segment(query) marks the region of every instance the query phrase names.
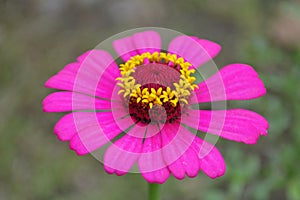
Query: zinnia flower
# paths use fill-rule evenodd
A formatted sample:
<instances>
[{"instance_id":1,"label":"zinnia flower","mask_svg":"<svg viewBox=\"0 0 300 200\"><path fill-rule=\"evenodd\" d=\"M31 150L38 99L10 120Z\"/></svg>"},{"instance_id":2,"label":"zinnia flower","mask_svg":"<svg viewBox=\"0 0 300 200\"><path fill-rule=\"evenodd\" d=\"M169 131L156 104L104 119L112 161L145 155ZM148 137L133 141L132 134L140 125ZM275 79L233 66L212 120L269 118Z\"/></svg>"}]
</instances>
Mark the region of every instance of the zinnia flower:
<instances>
[{"instance_id":1,"label":"zinnia flower","mask_svg":"<svg viewBox=\"0 0 300 200\"><path fill-rule=\"evenodd\" d=\"M46 87L62 90L51 94L44 99L43 108L45 112L68 112L55 125L54 132L61 141L70 141L70 148L80 155L84 155L95 151L108 144L104 157L104 168L107 173L121 175L128 173L135 163L143 176L149 183L164 183L171 174L178 179L182 179L186 176L195 177L201 171L211 178L222 176L225 172L225 163L219 151L215 148L214 144L200 138L202 132L218 136L227 139L248 144L255 144L260 136L267 134L268 122L261 116L255 112L243 109L217 110L201 110L198 104L210 102L223 102L229 100L246 100L260 97L266 93L264 85L253 68L245 64L229 64L201 83L194 74L196 70L209 61L219 53L221 47L214 42L189 36L179 36L172 39L168 46L167 50L162 50L162 41L160 35L154 31L143 31L114 41L112 45L123 61L119 66L110 54L103 50L91 50L78 57L77 61L66 65L60 72L49 79L46 83Z\"/></svg>"}]
</instances>

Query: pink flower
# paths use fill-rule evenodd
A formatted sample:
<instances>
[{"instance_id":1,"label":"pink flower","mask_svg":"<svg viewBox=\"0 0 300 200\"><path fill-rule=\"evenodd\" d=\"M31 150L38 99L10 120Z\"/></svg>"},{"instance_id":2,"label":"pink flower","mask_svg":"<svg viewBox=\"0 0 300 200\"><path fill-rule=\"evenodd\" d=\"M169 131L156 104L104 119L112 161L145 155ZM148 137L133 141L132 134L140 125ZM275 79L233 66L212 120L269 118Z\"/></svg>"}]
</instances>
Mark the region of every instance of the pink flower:
<instances>
[{"instance_id":1,"label":"pink flower","mask_svg":"<svg viewBox=\"0 0 300 200\"><path fill-rule=\"evenodd\" d=\"M175 37L168 46L167 51L163 51L161 37L156 31L145 31L113 41L113 46L124 62L118 66L113 58L108 52L101 50L91 50L78 57L77 62L66 65L60 72L49 79L46 83L46 87L62 90L51 94L44 99L43 108L45 112L68 112L55 125L54 132L61 141L70 141L70 148L80 155L87 154L99 149L105 145L110 144L104 155L104 167L107 173L121 175L128 173L135 163L144 178L150 183L164 183L171 174L178 179L182 179L186 176L195 177L201 169L208 177L215 178L221 176L225 173L225 163L219 151L210 143L200 138L196 133L205 132L227 139L248 144L255 144L260 136L267 134L268 122L261 116L254 112L242 109L218 110L199 110L198 103L213 102L223 102L227 100L246 100L260 97L266 93L264 85L253 68L245 64L229 64L201 83L196 84L197 80L193 73L219 53L221 47L216 43L195 37L181 36Z\"/></svg>"}]
</instances>

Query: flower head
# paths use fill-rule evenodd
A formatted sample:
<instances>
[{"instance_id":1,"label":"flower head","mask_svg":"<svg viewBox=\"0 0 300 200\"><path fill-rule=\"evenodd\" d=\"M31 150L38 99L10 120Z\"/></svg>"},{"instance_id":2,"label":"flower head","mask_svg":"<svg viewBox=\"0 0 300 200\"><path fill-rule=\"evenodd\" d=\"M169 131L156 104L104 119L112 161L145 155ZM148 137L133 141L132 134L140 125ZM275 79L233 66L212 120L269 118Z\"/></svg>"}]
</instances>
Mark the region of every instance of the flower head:
<instances>
[{"instance_id":1,"label":"flower head","mask_svg":"<svg viewBox=\"0 0 300 200\"><path fill-rule=\"evenodd\" d=\"M225 163L219 151L210 143L201 138L198 133L203 132L231 140L248 144L255 144L260 135L267 135L268 123L261 115L251 111L242 109L201 110L198 105L207 102L222 102L228 100L245 100L260 97L266 93L265 87L255 71L251 66L244 64L230 64L200 83L195 73L205 63L218 54L221 48L218 44L210 41L189 36L177 36L169 44L167 50L162 49L162 43L160 35L154 31L143 31L114 41L112 45L124 62L117 64L109 52L102 50L92 50L85 53L78 58L76 62L69 64L46 82L46 87L58 89L63 91L52 93L43 100L43 109L47 112L69 112L58 121L54 130L59 139L63 141L70 141L70 148L80 155L94 152L107 144L111 144L105 151L103 159L106 172L121 175L126 174L137 162L138 169L148 182L161 183L165 182L171 174L178 179L182 179L186 176L195 177L200 170L210 177L215 178L221 176L225 173Z\"/></svg>"}]
</instances>

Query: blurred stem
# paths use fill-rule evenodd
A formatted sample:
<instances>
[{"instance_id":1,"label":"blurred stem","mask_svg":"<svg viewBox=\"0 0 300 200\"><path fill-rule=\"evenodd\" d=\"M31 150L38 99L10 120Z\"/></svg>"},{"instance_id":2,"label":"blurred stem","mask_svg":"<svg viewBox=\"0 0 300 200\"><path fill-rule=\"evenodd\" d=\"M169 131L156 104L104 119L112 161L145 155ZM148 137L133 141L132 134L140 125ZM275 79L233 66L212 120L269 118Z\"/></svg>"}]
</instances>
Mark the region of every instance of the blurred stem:
<instances>
[{"instance_id":1,"label":"blurred stem","mask_svg":"<svg viewBox=\"0 0 300 200\"><path fill-rule=\"evenodd\" d=\"M160 198L160 184L155 184L149 183L148 190L148 200L159 200Z\"/></svg>"}]
</instances>

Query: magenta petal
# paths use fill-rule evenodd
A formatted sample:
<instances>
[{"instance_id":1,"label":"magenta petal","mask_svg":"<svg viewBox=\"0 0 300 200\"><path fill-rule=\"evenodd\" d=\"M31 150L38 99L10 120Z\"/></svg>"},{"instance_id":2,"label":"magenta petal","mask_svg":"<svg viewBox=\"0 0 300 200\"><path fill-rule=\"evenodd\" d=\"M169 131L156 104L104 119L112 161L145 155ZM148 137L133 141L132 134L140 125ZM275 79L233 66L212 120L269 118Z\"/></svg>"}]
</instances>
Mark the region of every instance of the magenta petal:
<instances>
[{"instance_id":1,"label":"magenta petal","mask_svg":"<svg viewBox=\"0 0 300 200\"><path fill-rule=\"evenodd\" d=\"M197 176L200 169L200 167L197 161L198 159L197 155L193 149L192 148L188 148L180 158L176 161L168 166L169 169L176 178L179 179L179 180L184 178L184 174L185 174L189 177L193 177ZM183 174L182 172L183 170Z\"/></svg>"},{"instance_id":2,"label":"magenta petal","mask_svg":"<svg viewBox=\"0 0 300 200\"><path fill-rule=\"evenodd\" d=\"M76 151L80 155L86 154L91 152L99 148L124 131L124 130L119 127L116 121L121 124L125 127L127 125L126 130L132 125L131 121L127 118L122 118L125 117L121 115L119 120L114 118L111 112L100 112L98 113L91 113L91 118L89 120L89 124L84 123L84 119L82 119L82 116L74 115L77 132L72 138L70 142L70 148Z\"/></svg>"},{"instance_id":3,"label":"magenta petal","mask_svg":"<svg viewBox=\"0 0 300 200\"><path fill-rule=\"evenodd\" d=\"M159 131L158 126L150 124L146 126L141 126L137 124L128 130L123 129L126 134L125 136L113 144L108 150L105 155L104 160L105 168L108 173L115 173L118 175L122 175L128 172L138 158L142 150L142 143L146 132L148 137L158 133ZM122 127L126 128L126 124L121 124L120 120L116 120L116 124L121 128ZM128 122L132 119L128 118L127 121L127 129L129 124Z\"/></svg>"},{"instance_id":4,"label":"magenta petal","mask_svg":"<svg viewBox=\"0 0 300 200\"><path fill-rule=\"evenodd\" d=\"M88 96L79 93L67 92L56 92L49 95L44 99L42 104L43 106L43 110L46 112L65 112L75 110L96 110L111 109L111 102Z\"/></svg>"},{"instance_id":5,"label":"magenta petal","mask_svg":"<svg viewBox=\"0 0 300 200\"><path fill-rule=\"evenodd\" d=\"M96 88L97 88L96 92L96 96L102 97L103 98L112 99L113 94L114 90L116 93L118 90L118 88L116 88L116 78L121 76L119 74L119 69L117 69L114 67L109 67L104 71ZM116 98L119 99L120 99L120 95ZM115 97L114 99L116 99Z\"/></svg>"},{"instance_id":6,"label":"magenta petal","mask_svg":"<svg viewBox=\"0 0 300 200\"><path fill-rule=\"evenodd\" d=\"M199 39L197 38L196 40L206 51L208 55L212 58L213 58L218 55L221 50L221 46L218 44L214 42L204 39Z\"/></svg>"},{"instance_id":7,"label":"magenta petal","mask_svg":"<svg viewBox=\"0 0 300 200\"><path fill-rule=\"evenodd\" d=\"M132 120L130 117L124 115L125 112L121 111L120 110L120 114L117 119L114 114L111 112L102 112L97 114L100 126L101 126L101 128L105 134L114 133L120 133L126 131L126 129L127 129L133 125Z\"/></svg>"},{"instance_id":8,"label":"magenta petal","mask_svg":"<svg viewBox=\"0 0 300 200\"><path fill-rule=\"evenodd\" d=\"M157 32L153 31L145 31L143 32L137 33L133 35L133 38L134 44L138 52L141 54L145 52L149 52L151 53L156 52L160 52L161 46L161 40L160 36Z\"/></svg>"},{"instance_id":9,"label":"magenta petal","mask_svg":"<svg viewBox=\"0 0 300 200\"><path fill-rule=\"evenodd\" d=\"M120 72L118 67L114 60L110 54L104 51L98 50L93 50L83 61L80 69L76 77L76 81L74 87L74 91L77 91L77 88L80 89L82 84L86 82L86 83L90 85L89 87L93 88L95 96L98 96L104 98L110 98L113 90L116 84L116 78L120 76Z\"/></svg>"},{"instance_id":10,"label":"magenta petal","mask_svg":"<svg viewBox=\"0 0 300 200\"><path fill-rule=\"evenodd\" d=\"M74 122L73 113L69 113L69 114L63 116L56 124L54 128L54 132L61 141L67 141L71 139L77 131L76 127Z\"/></svg>"},{"instance_id":11,"label":"magenta petal","mask_svg":"<svg viewBox=\"0 0 300 200\"><path fill-rule=\"evenodd\" d=\"M108 142L123 131L116 126L116 123L112 117L111 118L112 114L106 113L80 112L76 112L65 115L56 123L54 131L58 138L63 141L70 140L70 148L76 151L78 155L83 155L91 152L99 148ZM131 126L131 123L127 123L127 128ZM125 124L126 122L124 119L121 123ZM104 130L102 126L106 127Z\"/></svg>"},{"instance_id":12,"label":"magenta petal","mask_svg":"<svg viewBox=\"0 0 300 200\"><path fill-rule=\"evenodd\" d=\"M75 75L71 73L60 73L53 76L49 79L47 81L45 84L45 87L50 88L62 90L65 90L72 91L73 89L75 79ZM85 88L82 90L86 92L84 93L89 93L94 92L89 88Z\"/></svg>"},{"instance_id":13,"label":"magenta petal","mask_svg":"<svg viewBox=\"0 0 300 200\"><path fill-rule=\"evenodd\" d=\"M152 183L159 183L161 184L165 182L168 178L170 174L170 173L164 161L161 149L162 148L161 133L159 133L151 137L147 137L144 142L143 146L142 153L138 161L138 165L141 173L144 178L149 182Z\"/></svg>"},{"instance_id":14,"label":"magenta petal","mask_svg":"<svg viewBox=\"0 0 300 200\"><path fill-rule=\"evenodd\" d=\"M134 56L138 54L138 51L136 49L132 36L130 36L116 40L113 42L113 46L116 51L121 57L124 61L126 61L130 59L130 57Z\"/></svg>"},{"instance_id":15,"label":"magenta petal","mask_svg":"<svg viewBox=\"0 0 300 200\"><path fill-rule=\"evenodd\" d=\"M196 137L192 145L192 147L197 153L199 158L199 162L201 170L208 176L211 178L216 178L225 174L226 168L225 162L222 156L218 150L211 144L201 139Z\"/></svg>"},{"instance_id":16,"label":"magenta petal","mask_svg":"<svg viewBox=\"0 0 300 200\"><path fill-rule=\"evenodd\" d=\"M254 112L249 110L239 109L233 109L235 110L230 110L230 115L234 118L241 120L243 120L248 123L251 123L257 130L260 134L264 136L267 135L268 130L269 126L268 121L262 116L257 113Z\"/></svg>"},{"instance_id":17,"label":"magenta petal","mask_svg":"<svg viewBox=\"0 0 300 200\"><path fill-rule=\"evenodd\" d=\"M169 169L174 176L178 179L183 179L186 173L189 177L193 177L197 175L199 170L198 157L194 150L190 148L195 136L191 134L187 130L180 126L179 130L178 128L179 124L175 126L176 124L166 124L162 130L162 134L163 148L162 148L164 159Z\"/></svg>"},{"instance_id":18,"label":"magenta petal","mask_svg":"<svg viewBox=\"0 0 300 200\"><path fill-rule=\"evenodd\" d=\"M196 89L195 92L197 96L199 102L221 101L226 100L246 100L260 97L266 93L266 90L263 83L260 79L255 71L251 66L244 64L232 64L227 66L222 69L216 74L211 77L205 81L199 84L199 89Z\"/></svg>"},{"instance_id":19,"label":"magenta petal","mask_svg":"<svg viewBox=\"0 0 300 200\"><path fill-rule=\"evenodd\" d=\"M112 57L107 52L99 50L93 50L87 52L80 57L78 63L71 63L67 65L57 74L52 77L46 82L45 87L63 90L74 91L94 96L105 98L109 98L114 87L116 83L115 79L120 76L119 70Z\"/></svg>"},{"instance_id":20,"label":"magenta petal","mask_svg":"<svg viewBox=\"0 0 300 200\"><path fill-rule=\"evenodd\" d=\"M96 125L97 126L90 126L78 131L78 134L74 135L70 141L70 149L74 150L79 155L84 155L98 149L107 143L117 135L109 134L111 135L105 135L102 131L100 127Z\"/></svg>"},{"instance_id":21,"label":"magenta petal","mask_svg":"<svg viewBox=\"0 0 300 200\"><path fill-rule=\"evenodd\" d=\"M220 136L227 139L232 140L239 142L243 142L247 144L254 144L258 139L260 135L267 135L268 122L261 116L251 111L240 109L235 109L233 110L222 110L214 111L200 110L202 111L194 110L190 110L188 116L182 116L182 123L196 129L216 135ZM195 123L196 120L199 123ZM189 120L192 118L194 120Z\"/></svg>"},{"instance_id":22,"label":"magenta petal","mask_svg":"<svg viewBox=\"0 0 300 200\"><path fill-rule=\"evenodd\" d=\"M50 88L63 90L67 90L72 91L74 86L74 80L75 82L76 75L80 67L80 63L69 63L57 74L53 76L50 79L49 78L45 84L45 87ZM90 88L87 86L89 85L85 85L82 90L84 91L88 90L89 92L87 93L91 92Z\"/></svg>"},{"instance_id":23,"label":"magenta petal","mask_svg":"<svg viewBox=\"0 0 300 200\"><path fill-rule=\"evenodd\" d=\"M127 173L133 165L138 158L142 149L142 138L137 138L130 135L126 135L124 136L118 140L109 147L104 156L104 167L108 174L116 173L118 175L122 175Z\"/></svg>"},{"instance_id":24,"label":"magenta petal","mask_svg":"<svg viewBox=\"0 0 300 200\"><path fill-rule=\"evenodd\" d=\"M101 120L101 113L87 112L73 112L63 116L56 124L54 128L54 132L61 141L64 141L71 140L72 137L80 131L88 127L92 127L93 126L97 128L99 124L99 120Z\"/></svg>"},{"instance_id":25,"label":"magenta petal","mask_svg":"<svg viewBox=\"0 0 300 200\"><path fill-rule=\"evenodd\" d=\"M158 124L150 124L145 128L147 128L146 137L149 138L157 134L160 134L160 130L161 131L159 127L159 126L156 125Z\"/></svg>"},{"instance_id":26,"label":"magenta petal","mask_svg":"<svg viewBox=\"0 0 300 200\"><path fill-rule=\"evenodd\" d=\"M213 42L207 40L203 40L195 39L195 37L185 36L179 36L174 39L171 42L168 48L168 52L177 54L178 55L184 58L186 61L190 62L193 66L198 67L210 60L216 55L217 55L221 48L219 45Z\"/></svg>"},{"instance_id":27,"label":"magenta petal","mask_svg":"<svg viewBox=\"0 0 300 200\"><path fill-rule=\"evenodd\" d=\"M70 63L65 66L62 70L57 73L61 74L76 74L78 71L80 67L80 64L82 63L76 62L72 62L74 63Z\"/></svg>"},{"instance_id":28,"label":"magenta petal","mask_svg":"<svg viewBox=\"0 0 300 200\"><path fill-rule=\"evenodd\" d=\"M113 67L116 69L118 69L118 68L113 58L108 52L101 50L94 49L84 53L82 59L78 59L80 64L80 73L82 73L92 77L92 75L99 75L95 77L98 78L99 78L105 70L109 67ZM116 70L117 73L118 70Z\"/></svg>"},{"instance_id":29,"label":"magenta petal","mask_svg":"<svg viewBox=\"0 0 300 200\"><path fill-rule=\"evenodd\" d=\"M96 50L89 50L79 56L78 58L77 56L77 60L80 64L81 63L94 51Z\"/></svg>"}]
</instances>

